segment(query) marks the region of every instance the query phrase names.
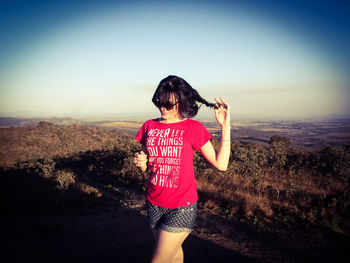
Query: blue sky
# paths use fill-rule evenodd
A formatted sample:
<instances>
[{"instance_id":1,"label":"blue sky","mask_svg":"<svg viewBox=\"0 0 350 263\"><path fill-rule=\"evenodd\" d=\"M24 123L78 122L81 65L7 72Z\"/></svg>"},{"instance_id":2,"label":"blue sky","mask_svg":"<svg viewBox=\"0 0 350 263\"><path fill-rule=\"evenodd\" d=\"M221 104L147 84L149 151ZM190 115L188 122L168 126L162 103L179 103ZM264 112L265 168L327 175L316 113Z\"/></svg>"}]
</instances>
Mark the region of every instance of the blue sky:
<instances>
[{"instance_id":1,"label":"blue sky","mask_svg":"<svg viewBox=\"0 0 350 263\"><path fill-rule=\"evenodd\" d=\"M171 74L183 77L207 100L213 101L215 97L224 97L232 106L232 118L299 118L324 116L336 114L350 114L349 100L350 96L349 78L350 68L350 8L344 1L251 1L43 1L14 1L0 1L0 113L4 116L29 115L82 116L121 116L128 113L140 114L147 113L158 115L151 101L153 92L161 79ZM207 116L211 110L202 108L200 116Z\"/></svg>"}]
</instances>

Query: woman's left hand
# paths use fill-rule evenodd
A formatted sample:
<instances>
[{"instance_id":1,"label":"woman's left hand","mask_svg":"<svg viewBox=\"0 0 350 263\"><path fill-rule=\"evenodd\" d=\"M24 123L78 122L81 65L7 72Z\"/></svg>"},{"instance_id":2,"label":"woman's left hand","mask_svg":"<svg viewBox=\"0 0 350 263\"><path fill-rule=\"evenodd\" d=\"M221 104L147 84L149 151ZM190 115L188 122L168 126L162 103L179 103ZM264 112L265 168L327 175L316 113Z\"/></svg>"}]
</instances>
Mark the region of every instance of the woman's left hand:
<instances>
[{"instance_id":1,"label":"woman's left hand","mask_svg":"<svg viewBox=\"0 0 350 263\"><path fill-rule=\"evenodd\" d=\"M222 98L219 100L215 98L215 100L217 103L218 104L218 108L213 108L215 112L215 116L217 121L219 125L223 128L227 127L228 129L230 126L230 108L226 101Z\"/></svg>"}]
</instances>

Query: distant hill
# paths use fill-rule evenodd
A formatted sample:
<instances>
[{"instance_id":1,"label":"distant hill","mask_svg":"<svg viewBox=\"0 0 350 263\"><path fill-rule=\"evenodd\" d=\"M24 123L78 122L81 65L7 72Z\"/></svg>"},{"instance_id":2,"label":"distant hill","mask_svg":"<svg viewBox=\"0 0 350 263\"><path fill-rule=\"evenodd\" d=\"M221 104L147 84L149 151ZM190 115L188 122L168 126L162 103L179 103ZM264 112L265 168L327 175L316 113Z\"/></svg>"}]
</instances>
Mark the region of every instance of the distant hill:
<instances>
[{"instance_id":1,"label":"distant hill","mask_svg":"<svg viewBox=\"0 0 350 263\"><path fill-rule=\"evenodd\" d=\"M26 118L6 117L0 117L0 127L7 127L11 126L18 127L23 127L37 125L39 122L44 121L50 122L57 125L62 125L81 124L85 122L79 120L67 117L68 118L49 117L51 118Z\"/></svg>"},{"instance_id":2,"label":"distant hill","mask_svg":"<svg viewBox=\"0 0 350 263\"><path fill-rule=\"evenodd\" d=\"M40 121L36 126L14 127L4 128L0 129L0 166L6 166L11 165L18 161L23 161L32 160L40 158L52 158L56 156L64 156L72 153L90 151L98 149L111 149L117 145L124 145L127 141L127 145L122 147L133 147L134 136L114 130L107 130L79 124L65 125L56 125L50 122ZM67 118L66 123L70 120ZM61 124L64 121L60 120Z\"/></svg>"}]
</instances>

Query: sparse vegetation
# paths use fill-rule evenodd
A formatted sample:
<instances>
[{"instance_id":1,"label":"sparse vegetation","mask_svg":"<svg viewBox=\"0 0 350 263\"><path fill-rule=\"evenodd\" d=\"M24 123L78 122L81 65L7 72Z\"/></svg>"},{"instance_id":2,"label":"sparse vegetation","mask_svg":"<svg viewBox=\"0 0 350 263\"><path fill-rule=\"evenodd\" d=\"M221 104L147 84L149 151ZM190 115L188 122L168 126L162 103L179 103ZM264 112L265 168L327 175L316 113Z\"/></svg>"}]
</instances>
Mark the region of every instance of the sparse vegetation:
<instances>
[{"instance_id":1,"label":"sparse vegetation","mask_svg":"<svg viewBox=\"0 0 350 263\"><path fill-rule=\"evenodd\" d=\"M348 233L347 223L349 218L350 145L328 147L321 151L312 153L293 148L288 138L272 136L267 147L255 144L243 144L232 142L232 152L228 171L220 172L213 169L200 154L196 153L194 162L200 198L200 207L226 219L247 222L263 231L275 231L277 224L288 226L302 224L313 224L340 232ZM132 157L135 152L140 150L140 146L134 139L133 135L81 125L59 126L44 122L37 125L20 128L9 127L1 129L0 152L1 178L1 209L8 214L24 213L50 212L62 208L81 206L82 203L91 206L97 199L100 206L103 202L103 195L93 186L85 183L87 177L110 188L116 185L126 185L140 191L145 190L145 177L133 164ZM120 205L125 205L121 198ZM214 146L219 142L213 140Z\"/></svg>"}]
</instances>

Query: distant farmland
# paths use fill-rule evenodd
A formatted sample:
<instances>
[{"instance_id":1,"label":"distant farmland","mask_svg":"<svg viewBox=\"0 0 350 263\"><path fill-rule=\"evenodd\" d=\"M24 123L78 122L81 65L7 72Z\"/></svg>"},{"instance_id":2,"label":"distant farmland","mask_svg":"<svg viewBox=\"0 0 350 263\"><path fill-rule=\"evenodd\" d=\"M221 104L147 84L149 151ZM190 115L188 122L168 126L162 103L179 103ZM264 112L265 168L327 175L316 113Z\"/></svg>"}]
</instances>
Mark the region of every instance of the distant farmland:
<instances>
[{"instance_id":1,"label":"distant farmland","mask_svg":"<svg viewBox=\"0 0 350 263\"><path fill-rule=\"evenodd\" d=\"M350 143L350 119L336 119L332 120L316 120L294 121L232 121L232 132L231 136L233 141L238 141L245 144L250 143L260 144L266 146L270 138L275 135L283 137L287 137L291 139L292 146L309 151L316 151L332 145L341 145ZM7 127L11 126L22 127L30 125L35 125L41 121L48 121L57 125L65 125L78 124L91 126L111 130L115 130L135 135L145 120L135 121L115 120L85 121L69 118L58 118L54 117L50 118L6 118L2 117L0 120L0 127ZM214 121L204 121L202 122L213 135L216 139L220 134L220 126Z\"/></svg>"},{"instance_id":2,"label":"distant farmland","mask_svg":"<svg viewBox=\"0 0 350 263\"><path fill-rule=\"evenodd\" d=\"M301 148L308 151L313 151L320 150L331 145L341 145L346 143L350 143L350 120L335 120L331 121L327 121L273 122L238 122L232 121L232 131L231 136L233 141L239 141L242 143L254 143L266 146L268 143L270 138L275 135L290 138L294 147ZM102 128L114 129L132 134L136 134L138 130L141 126L143 122L127 121L106 121L108 122L90 123L89 125ZM220 136L221 131L219 125L215 122L207 121L203 123L213 135L215 139Z\"/></svg>"}]
</instances>

